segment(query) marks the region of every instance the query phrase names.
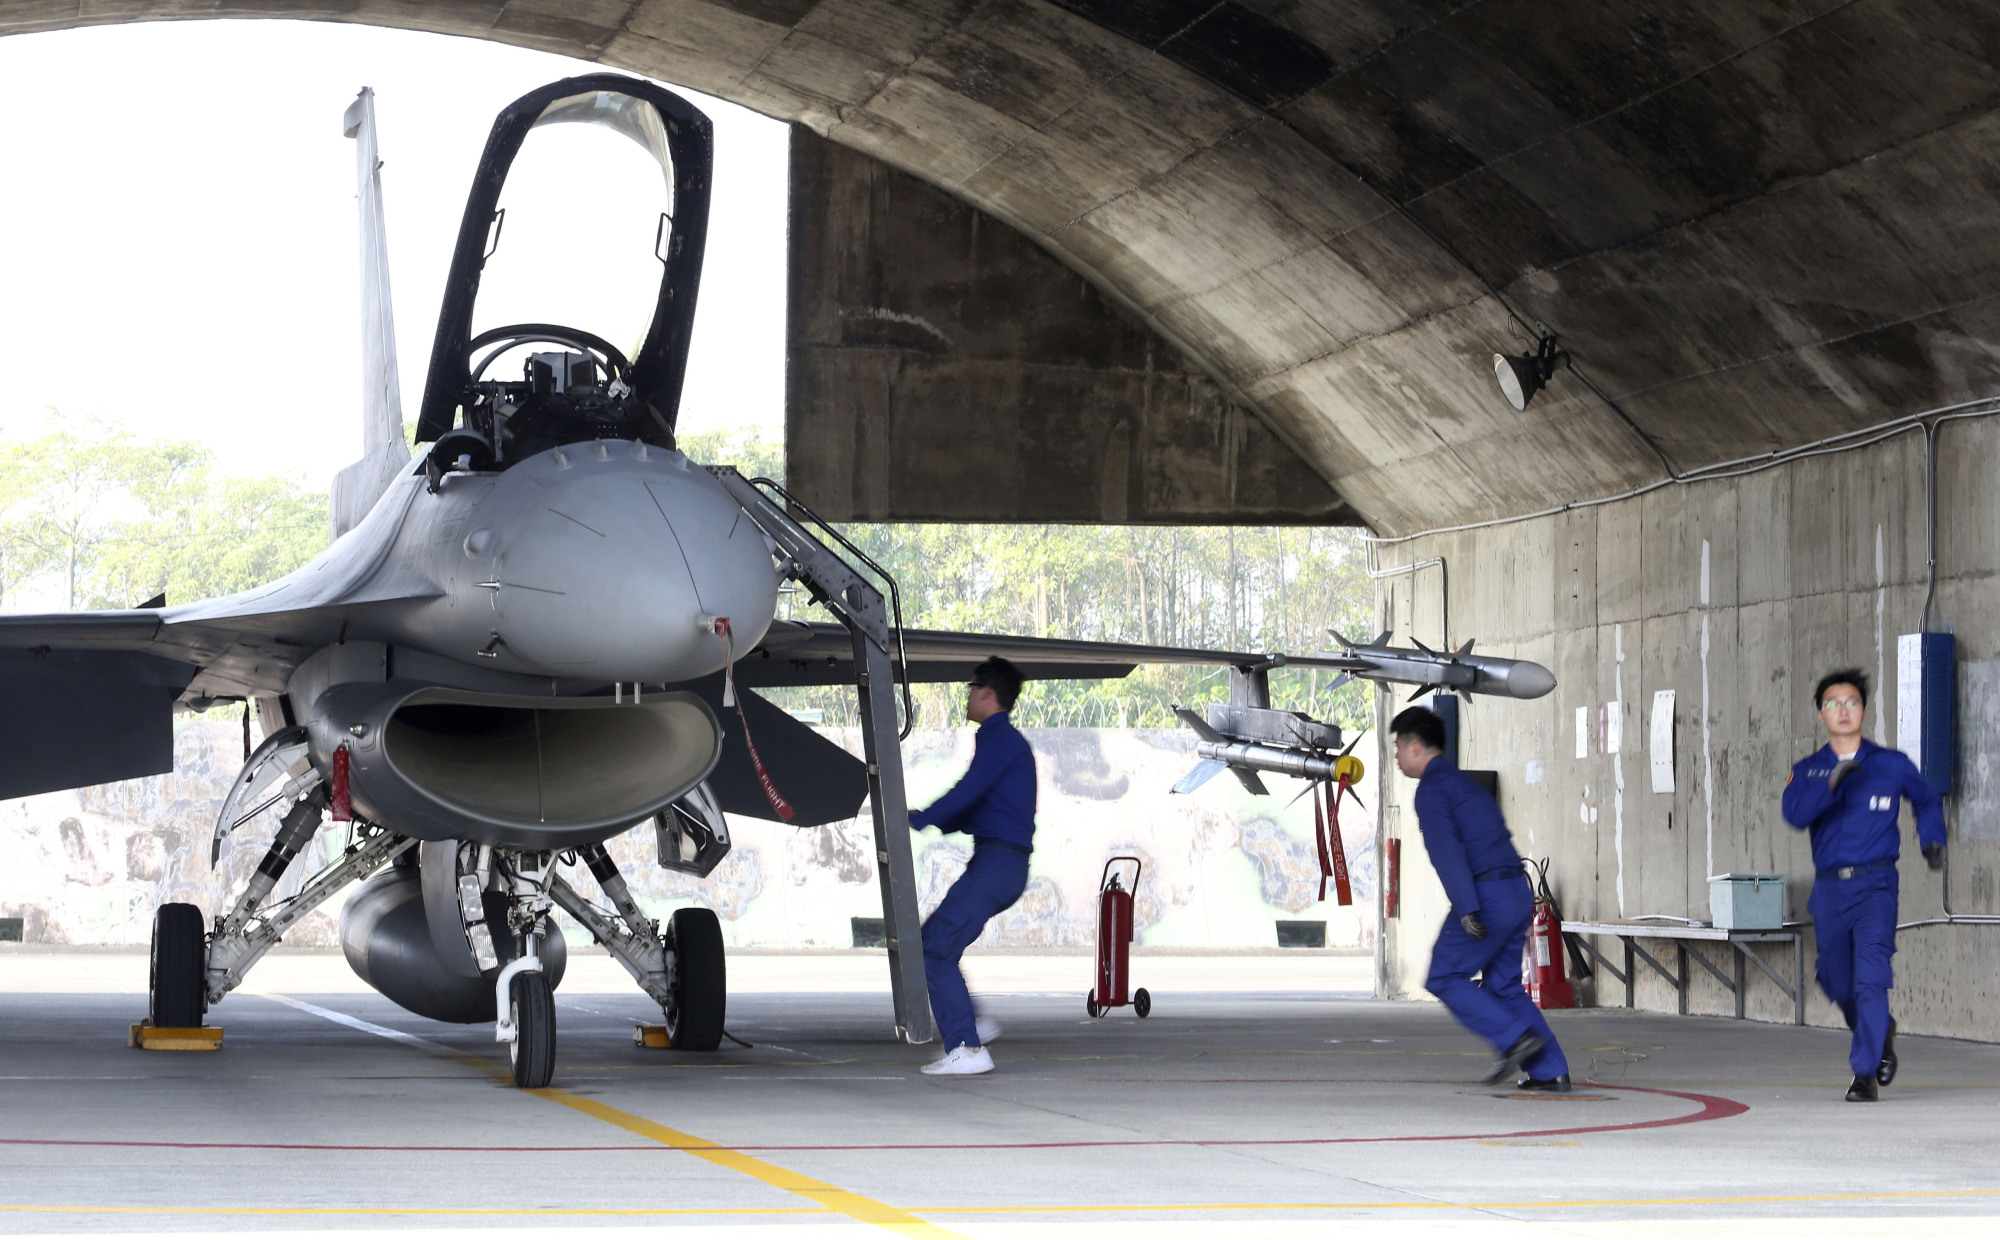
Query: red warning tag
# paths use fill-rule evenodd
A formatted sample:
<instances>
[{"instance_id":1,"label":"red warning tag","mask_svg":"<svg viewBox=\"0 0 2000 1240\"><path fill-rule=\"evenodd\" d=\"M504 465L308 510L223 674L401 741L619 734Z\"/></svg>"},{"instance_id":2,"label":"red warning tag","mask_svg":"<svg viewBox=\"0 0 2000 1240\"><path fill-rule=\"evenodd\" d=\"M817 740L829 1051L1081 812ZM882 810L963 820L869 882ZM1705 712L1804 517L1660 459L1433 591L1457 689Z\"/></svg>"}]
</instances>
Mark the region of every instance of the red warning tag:
<instances>
[{"instance_id":1,"label":"red warning tag","mask_svg":"<svg viewBox=\"0 0 2000 1240\"><path fill-rule=\"evenodd\" d=\"M1339 800L1347 791L1348 783L1344 775L1336 785L1330 782L1322 783L1319 790L1324 794L1325 804L1323 809L1320 794L1314 797L1316 836L1322 872L1319 899L1325 900L1327 878L1333 878L1338 904L1348 907L1353 902L1350 878L1338 821Z\"/></svg>"}]
</instances>

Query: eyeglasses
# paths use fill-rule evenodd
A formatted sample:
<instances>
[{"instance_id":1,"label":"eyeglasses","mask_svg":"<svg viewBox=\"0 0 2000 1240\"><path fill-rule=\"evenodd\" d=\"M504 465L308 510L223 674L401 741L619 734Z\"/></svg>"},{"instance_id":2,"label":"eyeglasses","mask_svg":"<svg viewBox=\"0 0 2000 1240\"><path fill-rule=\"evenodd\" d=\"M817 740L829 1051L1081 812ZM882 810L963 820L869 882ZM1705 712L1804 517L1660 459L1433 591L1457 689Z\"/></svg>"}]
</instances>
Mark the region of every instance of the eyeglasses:
<instances>
[{"instance_id":1,"label":"eyeglasses","mask_svg":"<svg viewBox=\"0 0 2000 1240\"><path fill-rule=\"evenodd\" d=\"M1826 699L1819 708L1823 712L1838 710L1863 710L1864 704L1859 698L1841 698L1839 699Z\"/></svg>"}]
</instances>

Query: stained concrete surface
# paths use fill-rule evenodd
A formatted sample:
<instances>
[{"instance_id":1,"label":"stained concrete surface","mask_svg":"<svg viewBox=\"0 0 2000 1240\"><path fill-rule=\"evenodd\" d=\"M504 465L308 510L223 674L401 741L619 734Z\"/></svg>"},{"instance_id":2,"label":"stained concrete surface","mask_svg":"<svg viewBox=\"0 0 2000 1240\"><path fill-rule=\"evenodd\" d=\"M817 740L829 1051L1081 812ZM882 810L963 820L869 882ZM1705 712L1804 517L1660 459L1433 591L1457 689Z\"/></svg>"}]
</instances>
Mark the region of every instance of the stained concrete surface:
<instances>
[{"instance_id":1,"label":"stained concrete surface","mask_svg":"<svg viewBox=\"0 0 2000 1240\"><path fill-rule=\"evenodd\" d=\"M753 1046L700 1055L634 1049L629 1026L650 1015L640 995L599 983L559 994L560 1062L555 1089L527 1095L501 1082L505 1059L486 1028L434 1025L354 987L233 995L213 1013L228 1035L221 1054L150 1054L125 1047L123 1026L139 1012L132 957L42 956L0 960L0 1024L8 1049L0 1086L0 1230L17 1233L367 1233L555 1229L620 1235L667 1225L732 1236L1248 1234L1473 1235L1666 1236L1700 1220L1753 1220L1762 1235L1988 1235L2000 1220L2000 1182L1986 1153L2000 1136L2000 1046L1907 1037L1903 1079L1873 1108L1842 1103L1844 1040L1834 1031L1607 1011L1552 1013L1583 1085L1569 1098L1523 1097L1473 1084L1486 1058L1438 1007L1339 994L1347 963L1286 959L1298 989L1259 959L1240 971L1269 989L1230 990L1229 961L1134 963L1137 980L1155 985L1154 1015L1086 1018L1074 982L1087 959L1009 960L992 978L984 1005L1005 1024L992 1077L935 1080L915 1070L933 1052L888 1041L889 1001L881 991L810 989L813 977L862 968L827 959L743 958L728 1024ZM336 977L322 956L257 978L265 987ZM34 993L69 960L77 993Z\"/></svg>"},{"instance_id":2,"label":"stained concrete surface","mask_svg":"<svg viewBox=\"0 0 2000 1240\"><path fill-rule=\"evenodd\" d=\"M2000 176L2000 15L1992 6L1941 0L1605 0L1585 6L1540 0L1052 0L468 0L418 5L404 0L5 0L0 36L116 22L204 17L305 17L420 28L548 50L716 93L922 178L1026 235L1184 352L1230 399L1254 409L1377 531L1400 533L1602 496L1682 470L1809 441L1989 392L1996 370L2000 227L1990 188ZM1521 414L1498 397L1490 355L1524 350L1534 322L1558 332L1575 363ZM957 406L928 398L901 419L956 426ZM877 404L867 369L850 389L858 413ZM1067 422L1027 429L1060 440Z\"/></svg>"}]
</instances>

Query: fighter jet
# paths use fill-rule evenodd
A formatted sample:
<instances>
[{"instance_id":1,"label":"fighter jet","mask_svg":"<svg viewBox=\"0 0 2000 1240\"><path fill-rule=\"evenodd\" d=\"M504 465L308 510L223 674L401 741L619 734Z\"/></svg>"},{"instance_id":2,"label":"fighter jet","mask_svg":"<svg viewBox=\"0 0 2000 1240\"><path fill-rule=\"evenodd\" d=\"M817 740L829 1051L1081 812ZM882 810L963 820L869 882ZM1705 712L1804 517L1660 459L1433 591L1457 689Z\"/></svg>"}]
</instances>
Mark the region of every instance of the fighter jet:
<instances>
[{"instance_id":1,"label":"fighter jet","mask_svg":"<svg viewBox=\"0 0 2000 1240\"><path fill-rule=\"evenodd\" d=\"M708 909L682 908L663 926L646 916L604 845L629 829L651 829L663 868L706 876L731 849L727 814L812 826L851 819L868 803L876 837L898 1035L913 1043L934 1037L916 941L917 903L898 748L911 683L963 681L983 658L1006 655L1031 678L1118 678L1142 663L1227 665L1237 711L1268 710L1267 670L1287 663L1396 677L1380 651L1307 658L905 629L894 579L776 483L688 460L674 436L704 254L713 152L709 120L683 97L648 81L603 73L558 81L521 97L499 113L478 166L454 248L411 452L402 431L372 98L364 91L344 121L356 144L362 229L364 456L334 480L330 547L296 572L244 594L107 612L0 616L0 798L21 796L171 771L173 712L252 703L264 734L225 796L208 857L275 826L253 878L212 920L191 903L155 910L147 1023L162 1030L198 1026L300 918L352 886L339 923L344 954L361 979L408 1010L436 1020L493 1024L522 1087L546 1086L555 1072L554 990L566 964L558 908L618 960L661 1009L674 1048L713 1051L724 1036L726 969L720 925ZM637 145L659 174L665 201L644 264L659 264L648 324L630 357L602 334L547 321L474 328L487 262L505 245L502 191L529 135L562 124L593 126ZM765 686L853 684L861 710L863 754L857 759L754 692ZM301 880L294 865L329 821L345 824L348 841L328 867ZM833 620L777 620L777 597L791 582ZM579 239L532 262L633 264ZM585 866L607 908L567 879Z\"/></svg>"},{"instance_id":2,"label":"fighter jet","mask_svg":"<svg viewBox=\"0 0 2000 1240\"><path fill-rule=\"evenodd\" d=\"M963 681L982 658L1008 655L1032 678L1122 677L1140 663L1253 664L1259 655L905 630L894 580L777 484L688 460L674 437L704 253L713 152L708 118L671 90L620 75L556 81L507 105L492 126L455 242L411 454L402 429L372 96L364 91L344 121L357 146L364 280L363 457L334 481L330 547L296 572L242 595L119 611L0 617L0 798L168 772L174 711L253 703L264 734L224 799L208 858L277 824L253 878L211 921L194 904L166 903L155 912L147 1023L162 1030L198 1026L299 919L350 886L339 937L356 974L406 1009L440 1021L493 1022L522 1087L546 1086L555 1071L556 1025L551 997L566 961L553 910L570 915L659 1003L674 1048L712 1051L724 1036L726 973L720 924L708 909L682 908L663 927L645 915L603 844L630 829L651 827L661 867L704 876L730 851L729 814L814 826L873 811L898 1034L914 1043L934 1036L916 939L917 905L897 743L911 682ZM538 129L592 125L637 145L657 169L665 200L648 255L602 254L591 236L529 259L558 268L590 263L659 264L649 323L630 357L600 333L544 321L474 328L487 261L506 244L501 194L523 145ZM857 759L756 694L757 687L853 684L861 710L864 755ZM294 866L327 822L344 823L349 841L327 868L301 880ZM784 583L800 585L833 622L774 620ZM587 867L607 908L564 877Z\"/></svg>"}]
</instances>

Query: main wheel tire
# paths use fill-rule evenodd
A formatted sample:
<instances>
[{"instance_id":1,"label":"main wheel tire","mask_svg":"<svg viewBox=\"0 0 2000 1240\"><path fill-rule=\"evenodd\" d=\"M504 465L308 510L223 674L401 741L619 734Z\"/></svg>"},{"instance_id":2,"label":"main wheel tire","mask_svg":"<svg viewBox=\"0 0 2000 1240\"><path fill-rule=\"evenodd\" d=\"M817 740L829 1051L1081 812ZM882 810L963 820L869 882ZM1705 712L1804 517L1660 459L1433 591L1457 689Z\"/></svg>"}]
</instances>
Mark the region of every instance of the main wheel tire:
<instances>
[{"instance_id":1,"label":"main wheel tire","mask_svg":"<svg viewBox=\"0 0 2000 1240\"><path fill-rule=\"evenodd\" d=\"M727 992L725 950L719 921L713 911L705 908L684 908L673 913L668 926L667 947L675 959L673 1003L665 1013L670 1043L674 1050L713 1051L720 1045L724 1030Z\"/></svg>"},{"instance_id":2,"label":"main wheel tire","mask_svg":"<svg viewBox=\"0 0 2000 1240\"><path fill-rule=\"evenodd\" d=\"M1086 993L1086 1013L1093 1018L1098 1018L1104 1015L1107 1009L1100 1006L1095 998L1094 991Z\"/></svg>"},{"instance_id":3,"label":"main wheel tire","mask_svg":"<svg viewBox=\"0 0 2000 1240\"><path fill-rule=\"evenodd\" d=\"M156 1028L192 1028L201 1026L206 1008L206 943L204 915L197 906L186 903L167 903L156 910L151 951L149 983L149 1019Z\"/></svg>"},{"instance_id":4,"label":"main wheel tire","mask_svg":"<svg viewBox=\"0 0 2000 1240\"><path fill-rule=\"evenodd\" d=\"M1138 1017L1143 1019L1149 1015L1151 1008L1151 998L1149 992L1143 987L1134 991L1133 1002Z\"/></svg>"},{"instance_id":5,"label":"main wheel tire","mask_svg":"<svg viewBox=\"0 0 2000 1240\"><path fill-rule=\"evenodd\" d=\"M552 994L545 974L538 972L516 974L510 985L510 1009L517 1036L509 1046L513 1078L517 1086L528 1089L545 1088L551 1083L555 1064L557 1029Z\"/></svg>"}]
</instances>

